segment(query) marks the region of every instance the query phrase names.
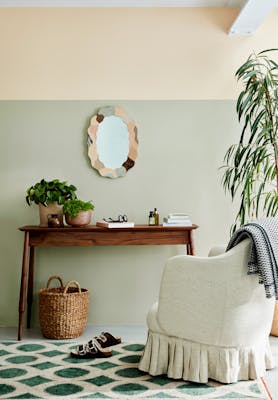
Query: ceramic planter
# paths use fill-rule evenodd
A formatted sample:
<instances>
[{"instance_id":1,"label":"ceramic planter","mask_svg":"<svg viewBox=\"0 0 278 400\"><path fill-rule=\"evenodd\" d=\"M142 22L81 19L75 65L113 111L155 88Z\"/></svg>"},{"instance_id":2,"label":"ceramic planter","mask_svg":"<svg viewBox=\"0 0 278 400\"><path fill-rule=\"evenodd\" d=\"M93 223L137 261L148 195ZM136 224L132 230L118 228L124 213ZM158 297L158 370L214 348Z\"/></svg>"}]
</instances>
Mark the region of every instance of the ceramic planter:
<instances>
[{"instance_id":1,"label":"ceramic planter","mask_svg":"<svg viewBox=\"0 0 278 400\"><path fill-rule=\"evenodd\" d=\"M87 210L89 211L80 211L77 216L73 217L66 213L65 216L66 223L69 225L77 227L85 226L90 224L92 216L92 210Z\"/></svg>"},{"instance_id":2,"label":"ceramic planter","mask_svg":"<svg viewBox=\"0 0 278 400\"><path fill-rule=\"evenodd\" d=\"M63 205L60 205L56 202L52 202L54 203L51 203L47 206L42 205L44 204L39 204L40 225L42 227L47 227L48 225L48 215L53 214L57 214L60 222L61 226L63 226Z\"/></svg>"}]
</instances>

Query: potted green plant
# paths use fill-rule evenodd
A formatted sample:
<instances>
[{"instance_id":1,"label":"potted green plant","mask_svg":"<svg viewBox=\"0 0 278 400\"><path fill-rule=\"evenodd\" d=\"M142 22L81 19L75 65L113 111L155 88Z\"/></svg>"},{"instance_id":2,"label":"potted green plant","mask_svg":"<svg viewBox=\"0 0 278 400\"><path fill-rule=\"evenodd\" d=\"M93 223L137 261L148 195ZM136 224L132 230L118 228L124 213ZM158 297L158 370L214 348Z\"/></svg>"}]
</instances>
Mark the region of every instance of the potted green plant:
<instances>
[{"instance_id":1,"label":"potted green plant","mask_svg":"<svg viewBox=\"0 0 278 400\"><path fill-rule=\"evenodd\" d=\"M34 203L39 205L40 219L40 226L47 226L48 215L53 214L58 214L59 220L63 226L63 210L62 212L63 205L67 200L76 198L76 192L77 188L73 185L69 185L66 181L60 181L59 179L55 179L50 181L43 179L39 182L38 182L27 189L26 201L29 206Z\"/></svg>"},{"instance_id":2,"label":"potted green plant","mask_svg":"<svg viewBox=\"0 0 278 400\"><path fill-rule=\"evenodd\" d=\"M66 223L69 225L78 227L83 226L90 224L92 215L92 211L94 208L94 206L91 201L83 201L79 199L74 199L66 201L63 207L63 211L65 215Z\"/></svg>"},{"instance_id":3,"label":"potted green plant","mask_svg":"<svg viewBox=\"0 0 278 400\"><path fill-rule=\"evenodd\" d=\"M237 78L243 82L243 89L238 98L236 108L239 120L243 123L239 142L230 146L225 155L225 170L222 182L225 190L231 193L232 200L239 196L240 200L238 212L231 230L231 234L241 225L260 216L276 216L278 211L278 65L274 60L270 59L266 53L275 49L263 51L257 54L251 54L247 60L236 72ZM272 329L272 334L278 337L278 330ZM276 315L278 312L278 304L276 300Z\"/></svg>"}]
</instances>

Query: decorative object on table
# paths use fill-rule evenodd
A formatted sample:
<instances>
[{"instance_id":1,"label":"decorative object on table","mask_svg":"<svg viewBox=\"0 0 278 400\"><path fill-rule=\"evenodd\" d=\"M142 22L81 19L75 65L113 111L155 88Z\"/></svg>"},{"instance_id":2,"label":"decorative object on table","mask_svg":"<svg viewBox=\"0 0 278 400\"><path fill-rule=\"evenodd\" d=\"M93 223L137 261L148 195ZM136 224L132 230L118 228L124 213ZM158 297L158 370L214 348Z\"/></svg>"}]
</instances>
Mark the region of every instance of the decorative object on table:
<instances>
[{"instance_id":1,"label":"decorative object on table","mask_svg":"<svg viewBox=\"0 0 278 400\"><path fill-rule=\"evenodd\" d=\"M155 225L159 225L159 214L157 208L154 208L153 214L154 216L155 221Z\"/></svg>"},{"instance_id":2,"label":"decorative object on table","mask_svg":"<svg viewBox=\"0 0 278 400\"><path fill-rule=\"evenodd\" d=\"M150 226L154 226L155 224L155 217L153 212L152 210L149 212L148 223Z\"/></svg>"},{"instance_id":3,"label":"decorative object on table","mask_svg":"<svg viewBox=\"0 0 278 400\"><path fill-rule=\"evenodd\" d=\"M96 224L96 226L108 228L127 228L134 227L134 222L130 222L129 223L128 218L125 214L123 215L119 215L118 218L114 219L110 217L106 219L105 217L102 221L98 221Z\"/></svg>"},{"instance_id":4,"label":"decorative object on table","mask_svg":"<svg viewBox=\"0 0 278 400\"><path fill-rule=\"evenodd\" d=\"M231 233L235 232L239 226L260 216L276 216L278 211L278 158L277 154L278 132L278 64L266 55L273 49L257 53L252 53L247 60L236 72L236 76L245 85L238 98L236 110L238 115L239 121L243 123L239 142L230 146L225 155L224 159L225 165L221 168L225 169L222 182L224 189L230 193L233 201L239 195L240 200L239 209L231 229ZM272 329L272 334L278 335L278 329ZM277 314L274 319L278 318Z\"/></svg>"},{"instance_id":5,"label":"decorative object on table","mask_svg":"<svg viewBox=\"0 0 278 400\"><path fill-rule=\"evenodd\" d=\"M243 381L229 385L216 382L212 380L205 384L175 380L160 375L153 377L138 370L138 363L142 354L144 347L141 343L131 342L118 345L112 349L112 357L108 359L97 359L80 360L70 357L69 353L76 347L77 343L61 342L44 340L23 342L11 341L0 341L0 368L3 384L0 384L0 398L29 399L83 399L87 398L102 399L115 399L119 400L136 399L167 399L172 400L176 399L189 400L197 399L207 400L211 399L256 400L271 400L261 379L253 381Z\"/></svg>"},{"instance_id":6,"label":"decorative object on table","mask_svg":"<svg viewBox=\"0 0 278 400\"><path fill-rule=\"evenodd\" d=\"M43 179L39 182L38 182L27 189L26 203L30 206L33 202L39 205L40 221L40 226L44 227L48 227L48 215L53 214L57 214L60 221L61 227L63 224L63 213L62 209L65 202L67 200L76 198L76 192L77 188L73 185L69 185L66 181L60 181L59 179L55 179L51 181L47 181Z\"/></svg>"},{"instance_id":7,"label":"decorative object on table","mask_svg":"<svg viewBox=\"0 0 278 400\"><path fill-rule=\"evenodd\" d=\"M83 289L77 281L71 280L64 287L62 280L59 276L56 275L49 278L46 288L40 289L39 294L39 317L41 332L46 338L53 339L67 339L79 337L82 333L87 322L88 315L89 293L87 289ZM50 284L53 279L60 281L60 287L49 288Z\"/></svg>"},{"instance_id":8,"label":"decorative object on table","mask_svg":"<svg viewBox=\"0 0 278 400\"><path fill-rule=\"evenodd\" d=\"M66 201L63 207L63 211L65 215L65 219L67 224L72 226L79 227L89 225L91 221L92 215L92 211L94 210L94 206L91 201L83 201L79 199L74 199Z\"/></svg>"},{"instance_id":9,"label":"decorative object on table","mask_svg":"<svg viewBox=\"0 0 278 400\"><path fill-rule=\"evenodd\" d=\"M119 107L104 107L99 109L98 113L91 118L90 125L88 129L88 155L91 161L91 165L99 172L101 176L112 178L116 178L124 176L128 170L134 166L137 157L138 147L137 128L134 121L129 117L124 109Z\"/></svg>"},{"instance_id":10,"label":"decorative object on table","mask_svg":"<svg viewBox=\"0 0 278 400\"><path fill-rule=\"evenodd\" d=\"M163 218L163 226L192 226L192 222L190 218L187 214L183 213L170 213L172 214L168 214L168 216Z\"/></svg>"},{"instance_id":11,"label":"decorative object on table","mask_svg":"<svg viewBox=\"0 0 278 400\"><path fill-rule=\"evenodd\" d=\"M57 214L48 214L48 227L60 227L64 225L61 225L61 220L60 222L59 215Z\"/></svg>"}]
</instances>

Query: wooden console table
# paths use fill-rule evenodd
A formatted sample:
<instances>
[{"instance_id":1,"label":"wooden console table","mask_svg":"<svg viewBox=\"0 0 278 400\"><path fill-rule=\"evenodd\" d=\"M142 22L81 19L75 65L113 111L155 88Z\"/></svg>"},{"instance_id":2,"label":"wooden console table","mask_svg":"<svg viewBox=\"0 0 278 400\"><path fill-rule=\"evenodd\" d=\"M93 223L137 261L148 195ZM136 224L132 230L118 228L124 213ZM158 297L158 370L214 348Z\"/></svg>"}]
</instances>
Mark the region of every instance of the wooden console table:
<instances>
[{"instance_id":1,"label":"wooden console table","mask_svg":"<svg viewBox=\"0 0 278 400\"><path fill-rule=\"evenodd\" d=\"M22 340L23 326L23 319L25 310L26 298L27 296L27 328L30 328L31 313L33 294L34 266L34 251L35 247L40 246L46 247L53 246L105 246L132 245L173 245L184 244L187 248L187 254L194 255L193 230L197 228L197 224L190 227L171 227L140 225L130 228L107 229L90 225L82 228L70 227L48 228L36 226L25 226L18 229L25 233L24 242L20 290L19 307L18 340Z\"/></svg>"}]
</instances>

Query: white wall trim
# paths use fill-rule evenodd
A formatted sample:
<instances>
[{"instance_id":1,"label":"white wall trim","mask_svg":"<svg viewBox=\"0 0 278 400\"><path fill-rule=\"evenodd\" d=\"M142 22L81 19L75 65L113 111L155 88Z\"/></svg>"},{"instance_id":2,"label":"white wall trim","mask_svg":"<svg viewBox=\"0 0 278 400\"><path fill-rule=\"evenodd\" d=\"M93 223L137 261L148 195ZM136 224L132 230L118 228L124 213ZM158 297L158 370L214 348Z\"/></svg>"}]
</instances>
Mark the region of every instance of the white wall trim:
<instances>
[{"instance_id":1,"label":"white wall trim","mask_svg":"<svg viewBox=\"0 0 278 400\"><path fill-rule=\"evenodd\" d=\"M278 0L267 0L269 1L261 0L247 0L241 10L239 14L233 23L228 32L230 36L237 35L249 35L254 33L264 21L271 12L273 10L278 6Z\"/></svg>"},{"instance_id":2,"label":"white wall trim","mask_svg":"<svg viewBox=\"0 0 278 400\"><path fill-rule=\"evenodd\" d=\"M238 5L238 0L0 0L0 7L224 7L226 6L233 7Z\"/></svg>"}]
</instances>

